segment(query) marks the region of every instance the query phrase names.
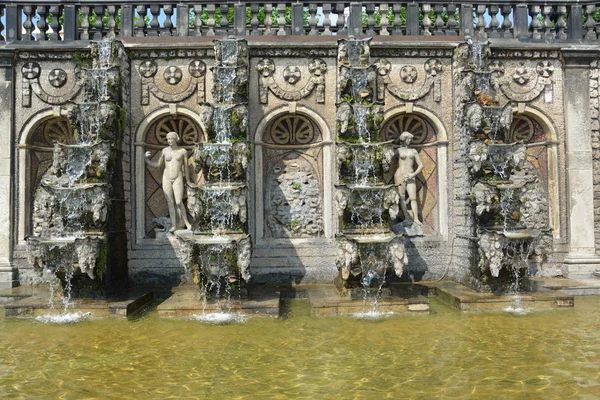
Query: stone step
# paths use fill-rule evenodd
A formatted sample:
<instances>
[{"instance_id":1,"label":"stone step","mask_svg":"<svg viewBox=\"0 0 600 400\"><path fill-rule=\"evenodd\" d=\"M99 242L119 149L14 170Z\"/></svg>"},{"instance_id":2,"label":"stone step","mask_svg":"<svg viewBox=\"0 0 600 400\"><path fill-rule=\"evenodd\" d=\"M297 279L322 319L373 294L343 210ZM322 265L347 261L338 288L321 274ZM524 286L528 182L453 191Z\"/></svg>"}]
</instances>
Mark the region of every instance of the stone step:
<instances>
[{"instance_id":1,"label":"stone step","mask_svg":"<svg viewBox=\"0 0 600 400\"><path fill-rule=\"evenodd\" d=\"M33 286L27 285L29 286L23 286L10 288L0 289L0 304L10 304L22 299L27 298L32 296L35 290Z\"/></svg>"},{"instance_id":2,"label":"stone step","mask_svg":"<svg viewBox=\"0 0 600 400\"><path fill-rule=\"evenodd\" d=\"M268 247L270 248L263 247L253 248L253 257L296 257L315 256L319 255L325 257L335 257L337 254L337 248L333 246L328 247L317 247L313 248L305 247Z\"/></svg>"},{"instance_id":3,"label":"stone step","mask_svg":"<svg viewBox=\"0 0 600 400\"><path fill-rule=\"evenodd\" d=\"M264 267L316 267L328 265L335 265L336 258L333 256L305 256L301 257L295 256L287 256L285 257L253 257L251 261L251 266Z\"/></svg>"}]
</instances>

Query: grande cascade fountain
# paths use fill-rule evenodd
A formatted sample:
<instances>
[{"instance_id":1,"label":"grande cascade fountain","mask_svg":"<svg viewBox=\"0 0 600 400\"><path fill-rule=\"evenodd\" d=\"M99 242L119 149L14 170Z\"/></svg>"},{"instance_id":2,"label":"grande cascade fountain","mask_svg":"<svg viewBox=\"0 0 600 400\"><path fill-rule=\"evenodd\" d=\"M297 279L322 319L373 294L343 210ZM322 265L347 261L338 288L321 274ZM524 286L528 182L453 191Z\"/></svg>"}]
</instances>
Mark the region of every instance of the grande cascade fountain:
<instances>
[{"instance_id":1,"label":"grande cascade fountain","mask_svg":"<svg viewBox=\"0 0 600 400\"><path fill-rule=\"evenodd\" d=\"M532 267L545 261L548 249L552 246L552 230L549 226L547 194L542 185L541 178L528 162L528 145L532 138L521 134L519 130L511 129L513 122L513 110L510 103L500 104L499 79L503 73L502 66L488 59L489 49L486 44L473 43L461 48L471 53L468 63L458 72L460 79L460 88L463 94L457 116L462 120L461 143L468 157L471 186L471 200L475 217L474 232L479 261L473 273L475 285L479 290L496 292L525 290L523 278L529 276Z\"/></svg>"},{"instance_id":2,"label":"grande cascade fountain","mask_svg":"<svg viewBox=\"0 0 600 400\"><path fill-rule=\"evenodd\" d=\"M117 42L94 42L92 46L93 64L91 68L82 68L79 72L84 91L82 101L69 106L67 115L75 135L69 143L55 142L51 167L42 178L40 186L35 194L33 214L33 234L26 239L30 261L43 277L51 283L50 308L54 307L54 303L62 303L66 309L71 305L71 297L103 298L117 294L123 287L126 281L126 266L124 262L124 242L115 239L126 232L124 227L122 178L119 166L120 149L125 119L125 114L121 107L121 86L119 69L116 64L120 47Z\"/></svg>"},{"instance_id":3,"label":"grande cascade fountain","mask_svg":"<svg viewBox=\"0 0 600 400\"><path fill-rule=\"evenodd\" d=\"M392 225L399 215L399 204L401 197L396 186L390 180L394 150L394 143L380 141L379 132L383 117L383 103L376 100L377 73L375 64L371 63L369 43L371 39L358 40L351 38L338 40L338 60L339 64L338 87L338 138L336 149L338 168L335 202L340 232L336 239L339 251L336 263L340 272L335 282L341 295L354 299L369 298L376 299L384 293L390 295L386 283L394 273L397 278L401 277L407 260L404 245L406 230L396 233L392 231Z\"/></svg>"},{"instance_id":4,"label":"grande cascade fountain","mask_svg":"<svg viewBox=\"0 0 600 400\"><path fill-rule=\"evenodd\" d=\"M249 158L249 144L247 139L248 119L247 105L248 99L248 50L246 41L233 38L214 41L215 65L212 69L214 79L212 89L214 105L204 103L200 114L208 135L208 141L197 144L193 152L194 168L204 181L187 187L188 205L193 221L191 231L176 231L187 272L187 281L199 286L198 297L206 305L209 300L213 300L214 309L229 311L233 301L247 300L250 277L249 267L251 250L247 219L247 174Z\"/></svg>"}]
</instances>

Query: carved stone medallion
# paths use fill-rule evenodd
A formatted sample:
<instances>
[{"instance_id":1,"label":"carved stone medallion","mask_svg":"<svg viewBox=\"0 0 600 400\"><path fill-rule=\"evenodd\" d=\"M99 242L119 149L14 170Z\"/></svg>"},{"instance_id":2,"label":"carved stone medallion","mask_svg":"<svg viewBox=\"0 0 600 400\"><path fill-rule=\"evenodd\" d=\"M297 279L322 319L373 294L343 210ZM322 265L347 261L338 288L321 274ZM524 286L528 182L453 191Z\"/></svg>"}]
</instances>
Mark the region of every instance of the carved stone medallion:
<instances>
[{"instance_id":1,"label":"carved stone medallion","mask_svg":"<svg viewBox=\"0 0 600 400\"><path fill-rule=\"evenodd\" d=\"M25 79L35 79L39 77L41 72L41 68L39 64L35 62L27 62L22 68L22 73Z\"/></svg>"},{"instance_id":2,"label":"carved stone medallion","mask_svg":"<svg viewBox=\"0 0 600 400\"><path fill-rule=\"evenodd\" d=\"M403 82L407 83L411 83L415 82L418 76L418 72L414 66L408 65L410 66L405 66L401 69L400 74L400 76Z\"/></svg>"},{"instance_id":3,"label":"carved stone medallion","mask_svg":"<svg viewBox=\"0 0 600 400\"><path fill-rule=\"evenodd\" d=\"M297 83L301 78L301 73L300 69L296 66L288 66L284 69L283 76L285 81L289 84L293 85Z\"/></svg>"},{"instance_id":4,"label":"carved stone medallion","mask_svg":"<svg viewBox=\"0 0 600 400\"><path fill-rule=\"evenodd\" d=\"M198 78L204 75L206 71L206 65L203 61L199 60L195 60L190 63L190 64L188 68L190 75L194 77L194 78Z\"/></svg>"},{"instance_id":5,"label":"carved stone medallion","mask_svg":"<svg viewBox=\"0 0 600 400\"><path fill-rule=\"evenodd\" d=\"M67 81L67 75L65 71L61 69L55 69L50 72L48 79L50 84L54 87L59 88L63 86L64 86Z\"/></svg>"},{"instance_id":6,"label":"carved stone medallion","mask_svg":"<svg viewBox=\"0 0 600 400\"><path fill-rule=\"evenodd\" d=\"M155 62L151 60L146 60L141 63L141 64L139 68L140 73L143 77L148 78L153 77L156 73L158 69L156 62Z\"/></svg>"},{"instance_id":7,"label":"carved stone medallion","mask_svg":"<svg viewBox=\"0 0 600 400\"><path fill-rule=\"evenodd\" d=\"M183 75L181 70L179 67L175 66L171 66L167 67L163 74L163 76L166 82L171 85L177 85L181 80Z\"/></svg>"}]
</instances>

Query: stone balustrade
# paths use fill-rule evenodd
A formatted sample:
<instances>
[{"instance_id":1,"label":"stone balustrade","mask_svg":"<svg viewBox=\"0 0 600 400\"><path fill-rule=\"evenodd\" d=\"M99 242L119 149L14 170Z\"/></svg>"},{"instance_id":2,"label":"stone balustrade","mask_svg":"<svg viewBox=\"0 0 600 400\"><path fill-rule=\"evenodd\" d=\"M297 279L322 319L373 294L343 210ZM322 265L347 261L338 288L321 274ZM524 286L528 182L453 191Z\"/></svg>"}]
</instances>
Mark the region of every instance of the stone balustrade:
<instances>
[{"instance_id":1,"label":"stone balustrade","mask_svg":"<svg viewBox=\"0 0 600 400\"><path fill-rule=\"evenodd\" d=\"M568 1L510 0L462 2L434 1L401 1L387 2L373 1L351 2L336 1L328 2L234 2L182 1L175 3L152 1L39 1L0 2L0 39L7 42L22 41L48 41L99 40L104 38L131 37L254 35L286 35L425 36L471 36L482 41L489 38L542 40L551 41L579 40L594 41L599 37L600 1Z\"/></svg>"}]
</instances>

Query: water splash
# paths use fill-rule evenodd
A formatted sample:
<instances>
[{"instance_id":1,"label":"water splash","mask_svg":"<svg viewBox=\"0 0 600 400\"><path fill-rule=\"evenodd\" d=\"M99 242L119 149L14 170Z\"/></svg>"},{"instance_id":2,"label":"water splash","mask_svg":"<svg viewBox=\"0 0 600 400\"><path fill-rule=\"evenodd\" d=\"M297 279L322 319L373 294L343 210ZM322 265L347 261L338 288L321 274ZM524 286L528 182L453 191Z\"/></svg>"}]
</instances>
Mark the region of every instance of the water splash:
<instances>
[{"instance_id":1,"label":"water splash","mask_svg":"<svg viewBox=\"0 0 600 400\"><path fill-rule=\"evenodd\" d=\"M212 313L204 314L199 315L193 315L189 318L209 325L226 325L236 323L243 323L247 322L248 318L245 314L225 313Z\"/></svg>"},{"instance_id":2,"label":"water splash","mask_svg":"<svg viewBox=\"0 0 600 400\"><path fill-rule=\"evenodd\" d=\"M91 312L82 313L84 312L74 312L76 313L56 314L52 314L42 315L35 318L35 320L46 324L71 324L81 322L86 320L91 317Z\"/></svg>"},{"instance_id":3,"label":"water splash","mask_svg":"<svg viewBox=\"0 0 600 400\"><path fill-rule=\"evenodd\" d=\"M378 320L382 320L390 317L395 314L392 312L382 312L374 310L372 310L367 312L359 313L352 314L353 317L357 319L364 320L371 320L369 321Z\"/></svg>"}]
</instances>

